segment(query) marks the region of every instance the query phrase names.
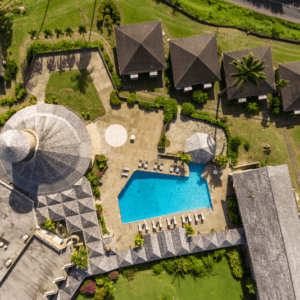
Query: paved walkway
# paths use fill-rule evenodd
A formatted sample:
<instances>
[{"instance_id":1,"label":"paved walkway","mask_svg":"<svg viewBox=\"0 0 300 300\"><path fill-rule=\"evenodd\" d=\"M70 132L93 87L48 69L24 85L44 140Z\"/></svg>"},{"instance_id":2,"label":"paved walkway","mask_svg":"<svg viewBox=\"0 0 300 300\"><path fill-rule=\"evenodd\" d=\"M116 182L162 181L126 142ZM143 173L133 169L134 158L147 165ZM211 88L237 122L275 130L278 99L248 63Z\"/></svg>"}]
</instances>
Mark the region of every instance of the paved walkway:
<instances>
[{"instance_id":1,"label":"paved walkway","mask_svg":"<svg viewBox=\"0 0 300 300\"><path fill-rule=\"evenodd\" d=\"M26 81L25 86L29 94L37 96L38 103L43 103L45 98L45 91L50 75L54 72L60 72L84 69L88 69L96 89L106 111L106 112L111 109L109 102L109 95L113 88L108 74L98 51L91 49L85 49L84 51L80 50L69 51L68 55L65 52L45 53L38 55L32 63L33 64Z\"/></svg>"},{"instance_id":2,"label":"paved walkway","mask_svg":"<svg viewBox=\"0 0 300 300\"><path fill-rule=\"evenodd\" d=\"M252 10L266 15L275 17L286 20L291 22L300 23L300 5L296 6L293 5L292 1L286 0L224 0L226 1L243 7ZM295 3L299 2L296 0Z\"/></svg>"}]
</instances>

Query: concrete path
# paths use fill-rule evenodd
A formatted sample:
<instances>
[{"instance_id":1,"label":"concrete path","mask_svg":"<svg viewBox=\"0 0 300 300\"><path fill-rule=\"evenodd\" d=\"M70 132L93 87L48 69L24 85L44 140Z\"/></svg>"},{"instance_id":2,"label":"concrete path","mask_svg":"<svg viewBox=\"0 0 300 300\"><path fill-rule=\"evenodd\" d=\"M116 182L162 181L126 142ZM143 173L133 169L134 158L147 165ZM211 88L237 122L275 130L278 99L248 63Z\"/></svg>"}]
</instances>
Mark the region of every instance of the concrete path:
<instances>
[{"instance_id":1,"label":"concrete path","mask_svg":"<svg viewBox=\"0 0 300 300\"><path fill-rule=\"evenodd\" d=\"M71 51L67 55L65 52L47 53L40 54L32 63L33 65L29 72L27 79L25 83L25 87L29 94L37 96L38 103L43 103L45 98L45 91L50 75L54 72L60 72L76 70L87 69L90 74L96 89L106 111L106 112L111 109L109 102L109 95L113 88L111 81L98 51L91 49L85 49L84 51L78 50Z\"/></svg>"},{"instance_id":2,"label":"concrete path","mask_svg":"<svg viewBox=\"0 0 300 300\"><path fill-rule=\"evenodd\" d=\"M243 7L252 10L266 15L275 17L300 24L300 4L297 6L292 3L298 1L282 0L224 0L226 1Z\"/></svg>"}]
</instances>

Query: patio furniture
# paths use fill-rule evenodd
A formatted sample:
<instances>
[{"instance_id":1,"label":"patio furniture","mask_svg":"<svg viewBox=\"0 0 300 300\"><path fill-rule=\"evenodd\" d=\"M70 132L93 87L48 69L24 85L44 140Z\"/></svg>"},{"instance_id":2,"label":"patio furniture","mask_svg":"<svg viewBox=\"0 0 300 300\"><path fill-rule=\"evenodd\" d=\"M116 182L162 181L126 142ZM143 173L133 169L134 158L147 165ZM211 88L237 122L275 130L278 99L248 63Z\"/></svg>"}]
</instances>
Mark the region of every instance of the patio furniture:
<instances>
[{"instance_id":1,"label":"patio furniture","mask_svg":"<svg viewBox=\"0 0 300 300\"><path fill-rule=\"evenodd\" d=\"M152 221L152 224L153 230L156 230L156 226L155 221Z\"/></svg>"},{"instance_id":2,"label":"patio furniture","mask_svg":"<svg viewBox=\"0 0 300 300\"><path fill-rule=\"evenodd\" d=\"M178 164L176 168L176 173L178 174L180 170L180 166Z\"/></svg>"},{"instance_id":3,"label":"patio furniture","mask_svg":"<svg viewBox=\"0 0 300 300\"><path fill-rule=\"evenodd\" d=\"M122 176L127 177L128 177L129 174L126 172L122 172L121 177L124 177Z\"/></svg>"},{"instance_id":4,"label":"patio furniture","mask_svg":"<svg viewBox=\"0 0 300 300\"><path fill-rule=\"evenodd\" d=\"M192 219L190 214L188 214L188 219L189 223L192 223Z\"/></svg>"},{"instance_id":5,"label":"patio furniture","mask_svg":"<svg viewBox=\"0 0 300 300\"><path fill-rule=\"evenodd\" d=\"M207 89L212 87L212 83L204 83L203 85L203 89Z\"/></svg>"},{"instance_id":6,"label":"patio furniture","mask_svg":"<svg viewBox=\"0 0 300 300\"><path fill-rule=\"evenodd\" d=\"M218 171L217 170L213 170L213 175L217 175L218 173Z\"/></svg>"},{"instance_id":7,"label":"patio furniture","mask_svg":"<svg viewBox=\"0 0 300 300\"><path fill-rule=\"evenodd\" d=\"M158 164L156 161L154 164L154 170L157 170Z\"/></svg>"},{"instance_id":8,"label":"patio furniture","mask_svg":"<svg viewBox=\"0 0 300 300\"><path fill-rule=\"evenodd\" d=\"M204 214L205 213L201 212L201 217L203 222L205 219Z\"/></svg>"},{"instance_id":9,"label":"patio furniture","mask_svg":"<svg viewBox=\"0 0 300 300\"><path fill-rule=\"evenodd\" d=\"M185 219L184 215L181 216L182 222L184 225L185 223Z\"/></svg>"},{"instance_id":10,"label":"patio furniture","mask_svg":"<svg viewBox=\"0 0 300 300\"><path fill-rule=\"evenodd\" d=\"M170 172L171 174L174 170L174 168L172 164L170 167Z\"/></svg>"},{"instance_id":11,"label":"patio furniture","mask_svg":"<svg viewBox=\"0 0 300 300\"><path fill-rule=\"evenodd\" d=\"M192 86L188 86L184 87L184 92L187 92L192 91Z\"/></svg>"},{"instance_id":12,"label":"patio furniture","mask_svg":"<svg viewBox=\"0 0 300 300\"><path fill-rule=\"evenodd\" d=\"M131 135L130 138L130 140L134 141L135 139L135 135Z\"/></svg>"},{"instance_id":13,"label":"patio furniture","mask_svg":"<svg viewBox=\"0 0 300 300\"><path fill-rule=\"evenodd\" d=\"M142 160L139 160L139 164L138 167L141 168L142 166Z\"/></svg>"},{"instance_id":14,"label":"patio furniture","mask_svg":"<svg viewBox=\"0 0 300 300\"><path fill-rule=\"evenodd\" d=\"M177 225L177 221L175 215L173 218L174 225Z\"/></svg>"},{"instance_id":15,"label":"patio furniture","mask_svg":"<svg viewBox=\"0 0 300 300\"><path fill-rule=\"evenodd\" d=\"M144 168L145 169L147 169L148 165L148 161L145 161Z\"/></svg>"},{"instance_id":16,"label":"patio furniture","mask_svg":"<svg viewBox=\"0 0 300 300\"><path fill-rule=\"evenodd\" d=\"M138 80L138 74L131 74L130 77L131 80Z\"/></svg>"},{"instance_id":17,"label":"patio furniture","mask_svg":"<svg viewBox=\"0 0 300 300\"><path fill-rule=\"evenodd\" d=\"M169 228L171 224L170 221L169 216L166 220L167 224L168 229Z\"/></svg>"},{"instance_id":18,"label":"patio furniture","mask_svg":"<svg viewBox=\"0 0 300 300\"><path fill-rule=\"evenodd\" d=\"M146 221L144 221L145 225L145 230L148 231L149 230L148 225Z\"/></svg>"},{"instance_id":19,"label":"patio furniture","mask_svg":"<svg viewBox=\"0 0 300 300\"><path fill-rule=\"evenodd\" d=\"M196 212L194 216L195 218L195 222L198 222L199 221L198 214Z\"/></svg>"},{"instance_id":20,"label":"patio furniture","mask_svg":"<svg viewBox=\"0 0 300 300\"><path fill-rule=\"evenodd\" d=\"M164 163L161 163L160 167L160 171L164 170L163 169Z\"/></svg>"},{"instance_id":21,"label":"patio furniture","mask_svg":"<svg viewBox=\"0 0 300 300\"><path fill-rule=\"evenodd\" d=\"M23 240L26 242L28 240L29 236L28 235L24 235L26 236L23 236Z\"/></svg>"},{"instance_id":22,"label":"patio furniture","mask_svg":"<svg viewBox=\"0 0 300 300\"><path fill-rule=\"evenodd\" d=\"M126 167L123 167L122 170L128 172L129 172L130 169Z\"/></svg>"},{"instance_id":23,"label":"patio furniture","mask_svg":"<svg viewBox=\"0 0 300 300\"><path fill-rule=\"evenodd\" d=\"M142 228L141 224L138 224L138 229L139 233L142 232Z\"/></svg>"},{"instance_id":24,"label":"patio furniture","mask_svg":"<svg viewBox=\"0 0 300 300\"><path fill-rule=\"evenodd\" d=\"M55 235L53 239L53 241L59 244L60 246L62 244L63 240L56 235Z\"/></svg>"},{"instance_id":25,"label":"patio furniture","mask_svg":"<svg viewBox=\"0 0 300 300\"><path fill-rule=\"evenodd\" d=\"M4 245L4 243L2 242L0 242L0 247L1 249Z\"/></svg>"},{"instance_id":26,"label":"patio furniture","mask_svg":"<svg viewBox=\"0 0 300 300\"><path fill-rule=\"evenodd\" d=\"M11 265L12 261L10 258L9 260L7 260L5 264L7 268Z\"/></svg>"},{"instance_id":27,"label":"patio furniture","mask_svg":"<svg viewBox=\"0 0 300 300\"><path fill-rule=\"evenodd\" d=\"M159 229L162 229L162 222L160 218L159 221Z\"/></svg>"}]
</instances>

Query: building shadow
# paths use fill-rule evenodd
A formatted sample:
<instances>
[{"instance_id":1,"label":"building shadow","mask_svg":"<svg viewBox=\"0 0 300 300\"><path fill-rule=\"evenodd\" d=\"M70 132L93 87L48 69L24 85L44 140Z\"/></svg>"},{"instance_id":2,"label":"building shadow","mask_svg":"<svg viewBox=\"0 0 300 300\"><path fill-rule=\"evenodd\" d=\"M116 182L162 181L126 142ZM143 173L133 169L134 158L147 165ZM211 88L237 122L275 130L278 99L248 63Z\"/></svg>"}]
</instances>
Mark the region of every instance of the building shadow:
<instances>
[{"instance_id":1,"label":"building shadow","mask_svg":"<svg viewBox=\"0 0 300 300\"><path fill-rule=\"evenodd\" d=\"M26 214L30 213L33 209L33 203L30 202L26 199L25 199L16 192L13 189L9 197L9 204L12 210L17 213L20 214Z\"/></svg>"}]
</instances>

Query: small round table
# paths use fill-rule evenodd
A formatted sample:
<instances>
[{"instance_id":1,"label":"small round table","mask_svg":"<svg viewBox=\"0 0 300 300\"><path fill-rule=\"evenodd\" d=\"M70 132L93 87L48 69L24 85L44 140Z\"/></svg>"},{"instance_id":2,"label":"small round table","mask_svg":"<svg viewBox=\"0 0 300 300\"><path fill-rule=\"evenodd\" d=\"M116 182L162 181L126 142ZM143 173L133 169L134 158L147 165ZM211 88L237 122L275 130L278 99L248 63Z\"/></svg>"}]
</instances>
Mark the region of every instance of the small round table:
<instances>
[{"instance_id":1,"label":"small round table","mask_svg":"<svg viewBox=\"0 0 300 300\"><path fill-rule=\"evenodd\" d=\"M217 170L213 170L213 175L217 175L218 173L218 171Z\"/></svg>"},{"instance_id":2,"label":"small round table","mask_svg":"<svg viewBox=\"0 0 300 300\"><path fill-rule=\"evenodd\" d=\"M135 139L135 135L132 135L131 134L130 139L134 141Z\"/></svg>"}]
</instances>

